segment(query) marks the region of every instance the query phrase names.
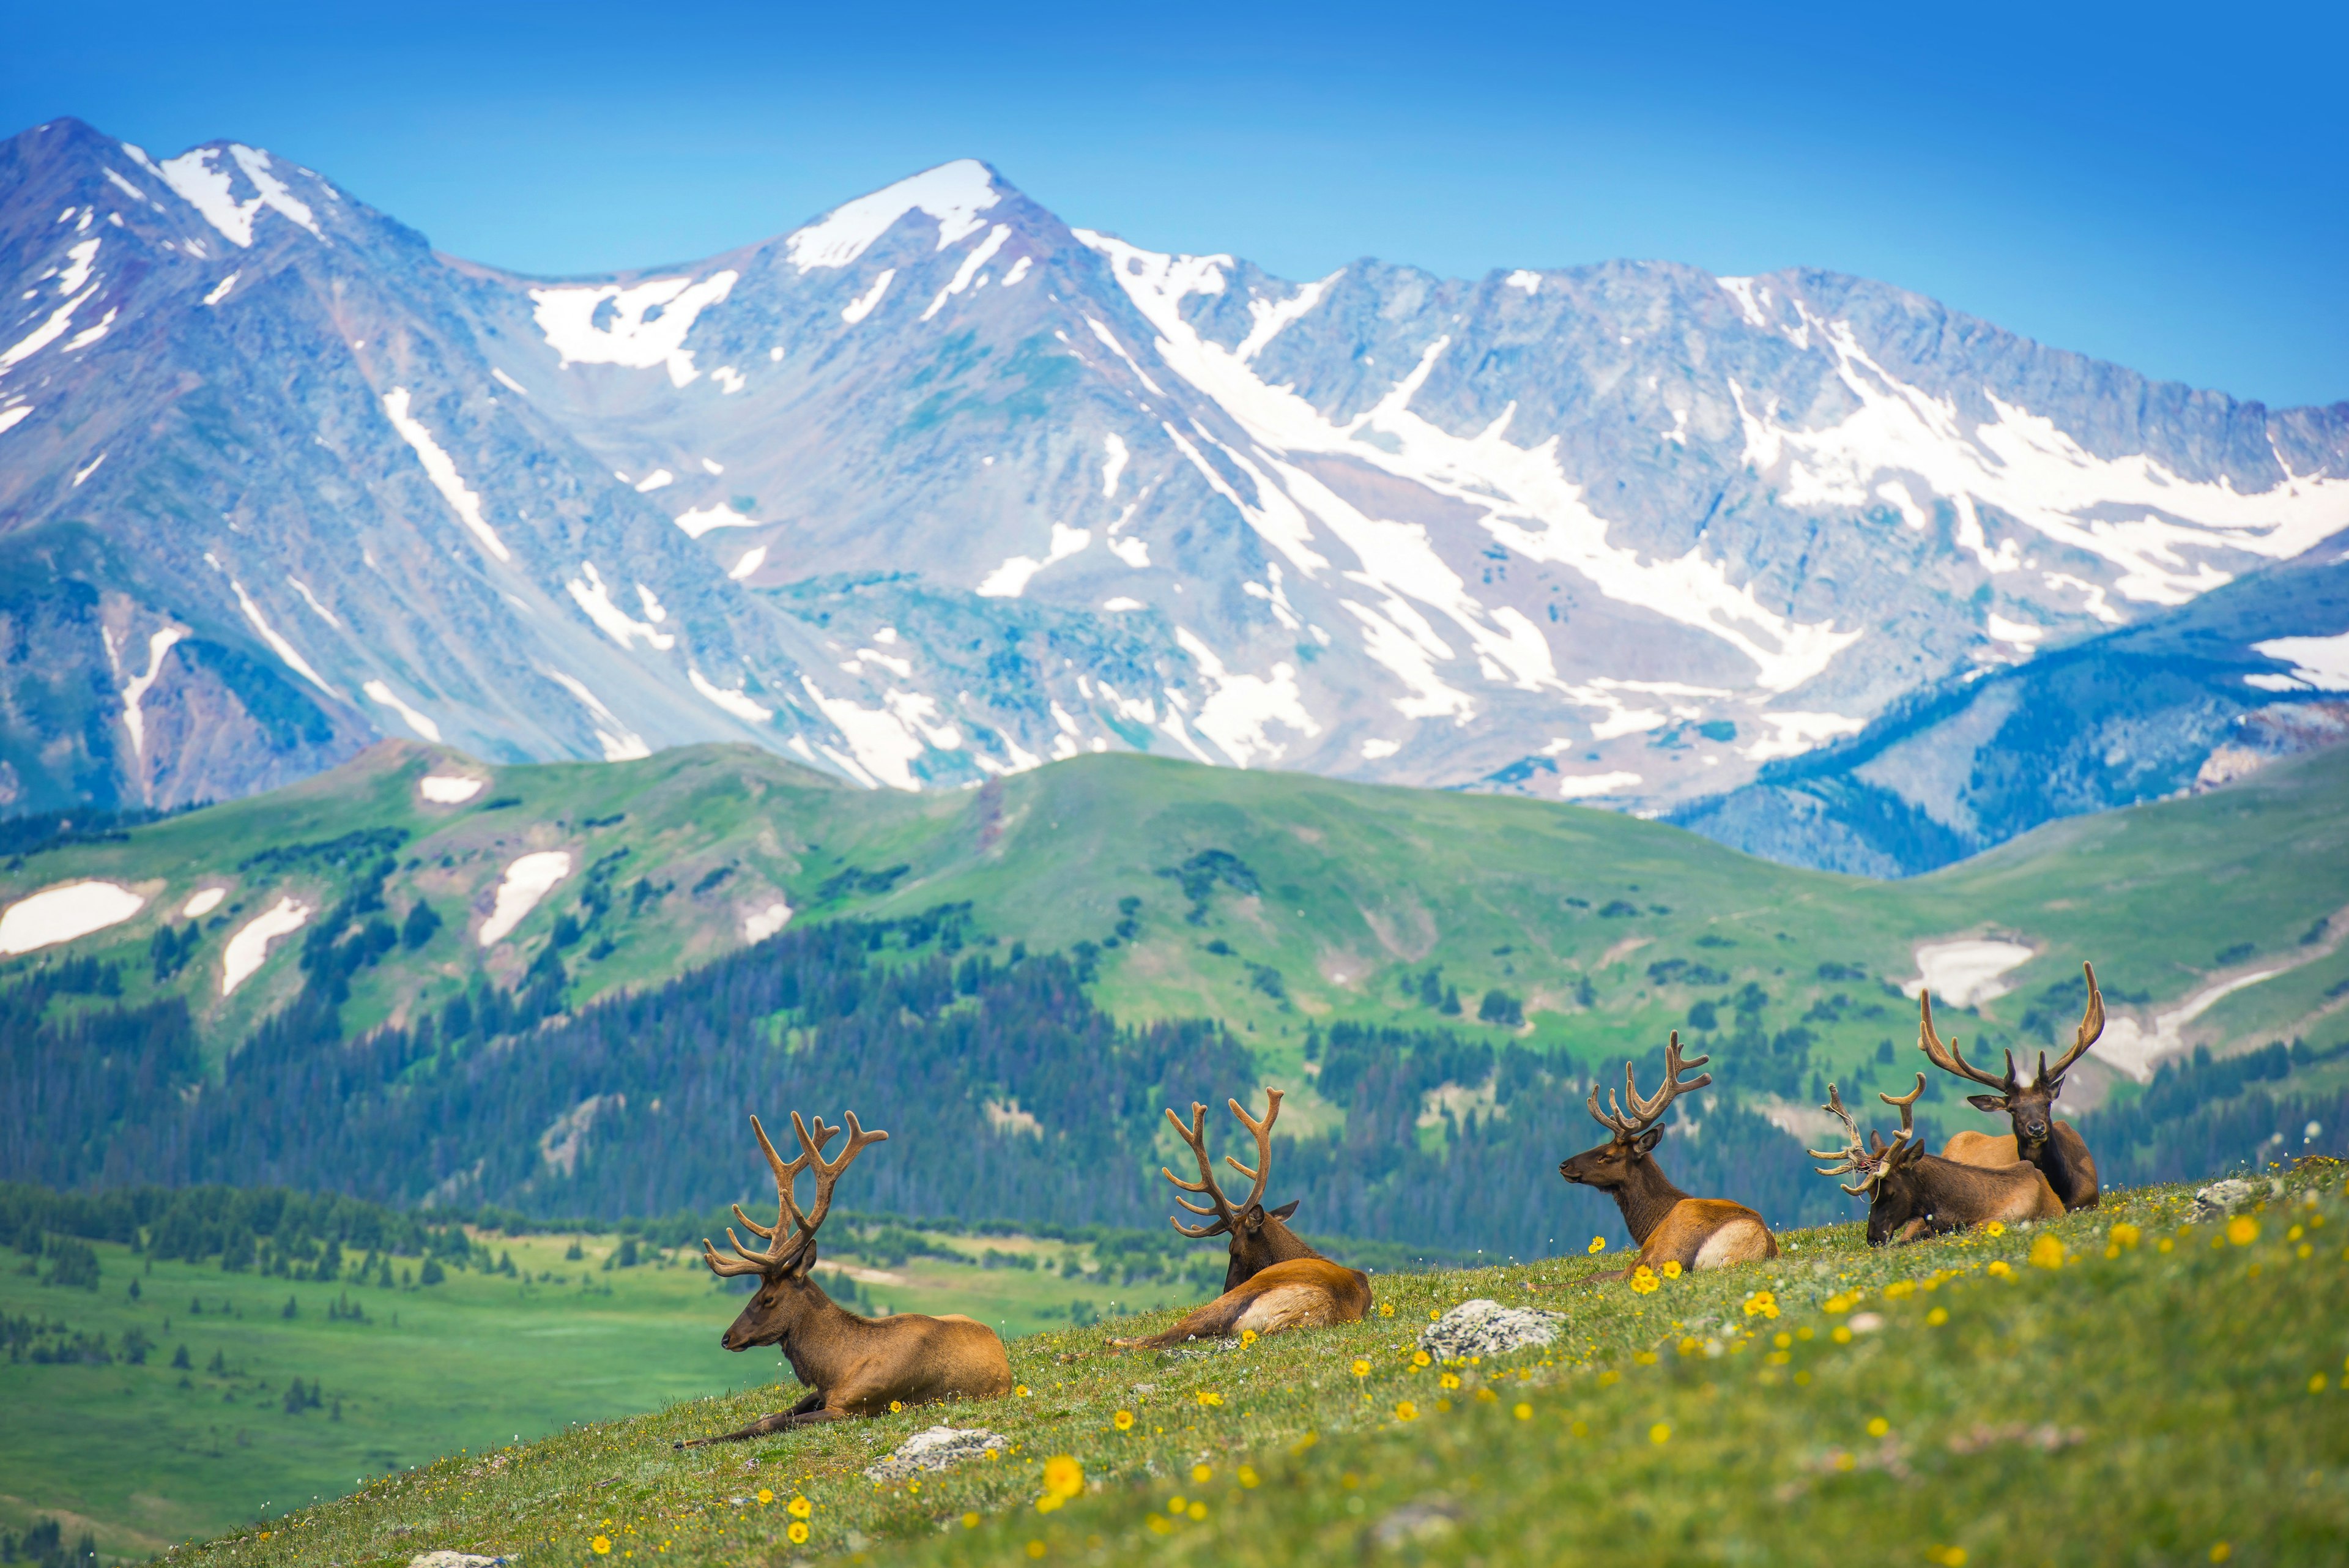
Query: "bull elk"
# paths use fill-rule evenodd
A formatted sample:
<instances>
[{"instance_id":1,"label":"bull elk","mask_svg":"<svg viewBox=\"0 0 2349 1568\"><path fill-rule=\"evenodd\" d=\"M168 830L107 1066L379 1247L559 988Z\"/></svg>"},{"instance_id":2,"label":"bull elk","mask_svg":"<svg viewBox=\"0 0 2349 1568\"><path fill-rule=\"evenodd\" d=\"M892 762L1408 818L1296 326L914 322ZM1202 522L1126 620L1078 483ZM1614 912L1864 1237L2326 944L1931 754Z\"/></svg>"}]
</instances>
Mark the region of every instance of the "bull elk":
<instances>
[{"instance_id":1,"label":"bull elk","mask_svg":"<svg viewBox=\"0 0 2349 1568\"><path fill-rule=\"evenodd\" d=\"M1915 1088L1906 1096L1878 1096L1900 1111L1901 1129L1889 1144L1877 1134L1871 1146L1863 1137L1831 1084L1825 1110L1842 1122L1850 1141L1847 1148L1808 1151L1816 1158L1841 1161L1818 1170L1826 1176L1861 1175L1857 1185L1839 1183L1847 1193L1869 1199L1867 1237L1872 1247L1966 1229L1995 1220L2012 1224L2061 1217L2064 1210L2041 1170L2027 1162L2014 1161L1997 1167L1974 1165L1925 1153L1913 1130L1913 1106L1924 1089L1927 1076L1920 1072Z\"/></svg>"},{"instance_id":2,"label":"bull elk","mask_svg":"<svg viewBox=\"0 0 2349 1568\"><path fill-rule=\"evenodd\" d=\"M822 1151L840 1131L817 1117L812 1134L795 1110L791 1119L802 1152L788 1163L780 1157L755 1115L750 1120L776 1179L780 1217L771 1229L734 1207L734 1215L768 1246L755 1252L727 1229L737 1258L721 1258L705 1237L705 1262L719 1278L759 1275L760 1286L721 1339L726 1350L740 1352L755 1345L780 1345L800 1384L812 1391L785 1412L767 1415L739 1431L677 1445L680 1448L745 1439L808 1424L886 1412L894 1403L913 1405L957 1397L1000 1397L1013 1386L1007 1352L997 1333L968 1316L905 1314L876 1320L855 1315L834 1304L809 1275L817 1257L816 1236L828 1213L839 1177L866 1147L888 1138L885 1131L864 1132L853 1111L844 1117L848 1141L837 1160L826 1161ZM814 1207L802 1213L792 1192L798 1176L812 1169L815 1179Z\"/></svg>"},{"instance_id":3,"label":"bull elk","mask_svg":"<svg viewBox=\"0 0 2349 1568\"><path fill-rule=\"evenodd\" d=\"M2020 1085L2012 1051L2006 1052L2003 1076L1982 1071L1965 1061L1954 1037L1945 1044L1934 1032L1929 992L1920 992L1920 1049L1937 1067L1996 1092L1969 1096L1969 1104L1987 1114L2008 1113L2013 1131L2003 1137L1966 1130L1951 1136L1942 1152L1943 1158L1973 1166L2000 1167L2021 1159L2039 1168L2067 1210L2096 1207L2100 1197L2095 1163L2081 1135L2067 1123L2053 1119L2053 1106L2061 1091L2064 1075L2100 1038L2106 1012L2091 964L2083 963L2087 983L2087 1002L2073 1044L2051 1067L2043 1050L2033 1084Z\"/></svg>"},{"instance_id":4,"label":"bull elk","mask_svg":"<svg viewBox=\"0 0 2349 1568\"><path fill-rule=\"evenodd\" d=\"M1777 1257L1780 1249L1759 1213L1732 1200L1694 1199L1670 1182L1651 1155L1662 1135L1661 1116L1681 1095L1711 1085L1709 1073L1690 1080L1682 1075L1707 1064L1710 1056L1682 1062L1677 1031L1669 1039L1664 1083L1652 1098L1641 1098L1636 1089L1633 1064L1626 1061L1624 1092L1630 1113L1609 1090L1608 1110L1601 1112L1595 1086L1587 1102L1591 1116L1613 1134L1608 1142L1560 1163L1559 1172L1566 1180L1611 1194L1640 1251L1630 1269L1644 1263L1654 1270L1671 1261L1689 1270L1706 1270Z\"/></svg>"},{"instance_id":5,"label":"bull elk","mask_svg":"<svg viewBox=\"0 0 2349 1568\"><path fill-rule=\"evenodd\" d=\"M1195 1339L1217 1338L1250 1331L1259 1334L1361 1321L1372 1298L1367 1275L1324 1257L1288 1228L1296 1200L1268 1211L1262 1203L1270 1173L1270 1132L1279 1112L1282 1090L1268 1089L1268 1114L1258 1121L1233 1099L1226 1106L1255 1137L1258 1160L1253 1169L1228 1154L1226 1162L1252 1184L1247 1198L1236 1206L1222 1190L1206 1148L1204 1127L1206 1106L1195 1101L1187 1127L1171 1107L1164 1114L1196 1158L1200 1179L1192 1182L1162 1167L1162 1174L1179 1190L1175 1201L1193 1214L1214 1217L1208 1224L1194 1226L1170 1216L1174 1230L1195 1240L1227 1233L1229 1258L1224 1293L1156 1335L1112 1342L1123 1347L1163 1348ZM1195 1203L1179 1193L1204 1195L1207 1204Z\"/></svg>"}]
</instances>

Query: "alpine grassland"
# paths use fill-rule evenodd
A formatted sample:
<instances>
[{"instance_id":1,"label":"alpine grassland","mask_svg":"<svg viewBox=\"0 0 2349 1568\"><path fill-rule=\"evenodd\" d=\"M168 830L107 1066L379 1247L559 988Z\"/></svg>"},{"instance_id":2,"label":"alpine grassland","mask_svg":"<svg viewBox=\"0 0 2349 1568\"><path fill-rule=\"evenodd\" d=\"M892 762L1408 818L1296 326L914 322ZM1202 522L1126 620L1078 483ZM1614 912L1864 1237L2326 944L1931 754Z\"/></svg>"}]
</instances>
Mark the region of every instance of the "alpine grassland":
<instances>
[{"instance_id":1,"label":"alpine grassland","mask_svg":"<svg viewBox=\"0 0 2349 1568\"><path fill-rule=\"evenodd\" d=\"M529 1443L472 1449L167 1555L213 1568L363 1568L445 1549L545 1564L650 1560L722 1565L801 1562L1287 1563L1302 1562L2178 1564L2337 1563L2349 1522L2349 1209L2340 1164L2313 1159L2260 1182L2251 1201L2192 1220L2189 1188L2127 1189L2057 1222L1870 1251L1851 1223L1785 1234L1775 1262L1667 1279L1596 1278L1613 1250L1468 1271L1378 1273L1373 1312L1361 1324L1150 1353L1115 1351L1109 1339L1170 1322L1168 1313L1012 1340L1014 1397L818 1426L748 1442L678 1451L676 1441L725 1432L797 1397L790 1383L673 1404ZM1561 1314L1552 1343L1481 1360L1442 1362L1418 1348L1428 1322L1471 1298ZM997 1457L887 1483L863 1473L910 1435L940 1421L1006 1438Z\"/></svg>"}]
</instances>

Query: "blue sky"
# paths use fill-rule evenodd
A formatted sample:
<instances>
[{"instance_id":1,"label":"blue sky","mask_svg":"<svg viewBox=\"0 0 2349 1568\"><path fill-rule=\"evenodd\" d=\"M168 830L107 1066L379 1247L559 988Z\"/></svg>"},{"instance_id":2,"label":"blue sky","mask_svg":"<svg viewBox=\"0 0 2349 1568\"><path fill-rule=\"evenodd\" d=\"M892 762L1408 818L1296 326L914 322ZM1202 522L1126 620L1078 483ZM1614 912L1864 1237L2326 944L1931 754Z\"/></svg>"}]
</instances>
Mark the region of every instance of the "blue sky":
<instances>
[{"instance_id":1,"label":"blue sky","mask_svg":"<svg viewBox=\"0 0 2349 1568\"><path fill-rule=\"evenodd\" d=\"M1164 249L1230 251L1300 279L1369 254L1454 275L1630 256L1672 258L1730 275L1809 265L1894 281L2046 342L2276 405L2349 400L2349 7L1899 7L1410 5L1108 6L491 4L37 6L17 0L0 21L0 119L10 131L67 112L161 153L228 136L297 158L465 257L556 275L688 259L774 233L904 173L956 156L982 156L1063 217Z\"/></svg>"}]
</instances>

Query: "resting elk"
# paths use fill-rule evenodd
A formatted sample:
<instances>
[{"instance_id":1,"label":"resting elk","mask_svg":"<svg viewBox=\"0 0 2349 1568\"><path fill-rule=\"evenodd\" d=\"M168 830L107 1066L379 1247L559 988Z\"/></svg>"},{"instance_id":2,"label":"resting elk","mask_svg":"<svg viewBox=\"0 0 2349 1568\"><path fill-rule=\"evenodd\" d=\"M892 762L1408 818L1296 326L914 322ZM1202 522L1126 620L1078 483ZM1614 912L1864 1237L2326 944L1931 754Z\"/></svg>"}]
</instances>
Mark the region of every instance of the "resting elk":
<instances>
[{"instance_id":1,"label":"resting elk","mask_svg":"<svg viewBox=\"0 0 2349 1568\"><path fill-rule=\"evenodd\" d=\"M1268 1211L1262 1203L1269 1175L1271 1129L1278 1115L1283 1091L1268 1088L1267 1115L1256 1120L1233 1098L1226 1106L1255 1137L1258 1161L1253 1169L1228 1154L1226 1162L1253 1184L1246 1199L1236 1205L1227 1199L1216 1179L1203 1133L1206 1106L1195 1101L1187 1127L1171 1107L1164 1114L1195 1156L1201 1178L1194 1183L1162 1167L1162 1174L1181 1191L1207 1197L1205 1206L1177 1195L1176 1202L1194 1214L1214 1217L1210 1223L1194 1227L1170 1216L1174 1229L1194 1240L1228 1233L1229 1259L1224 1293L1154 1336L1112 1342L1124 1347L1164 1348L1193 1339L1218 1338L1250 1331L1260 1334L1361 1321L1372 1300L1368 1275L1324 1257L1294 1233L1286 1222L1298 1207L1295 1201Z\"/></svg>"},{"instance_id":2,"label":"resting elk","mask_svg":"<svg viewBox=\"0 0 2349 1568\"><path fill-rule=\"evenodd\" d=\"M1628 1115L1610 1089L1608 1112L1601 1112L1595 1087L1587 1102L1591 1116L1614 1135L1608 1142L1561 1163L1559 1172L1566 1180L1612 1194L1640 1251L1628 1270L1644 1263L1654 1270L1671 1261L1689 1270L1711 1269L1777 1257L1780 1249L1759 1213L1732 1200L1694 1199L1671 1183L1651 1156L1664 1131L1659 1123L1665 1110L1682 1094L1709 1085L1710 1074L1685 1080L1682 1074L1707 1064L1710 1056L1682 1062L1677 1031L1669 1037L1664 1084L1651 1099L1642 1099L1636 1091L1633 1064L1626 1061L1624 1095L1630 1107Z\"/></svg>"},{"instance_id":3,"label":"resting elk","mask_svg":"<svg viewBox=\"0 0 2349 1568\"><path fill-rule=\"evenodd\" d=\"M2041 1051L2036 1077L2029 1086L2019 1085L2013 1052L2006 1052L2003 1076L1982 1071L1964 1061L1955 1038L1944 1044L1934 1031L1929 992L1920 992L1920 1049L1939 1068L1997 1092L1968 1096L1970 1105L1986 1113L2008 1113L2013 1133L2002 1137L1968 1130L1955 1134L1943 1147L1943 1157L1967 1165L2001 1166L2021 1159L2039 1168L2067 1210L2096 1207L2100 1198L2095 1163L2080 1134L2067 1123L2054 1120L2052 1114L2065 1072L2097 1041L2105 1024L2105 1010L2092 965L2083 963L2088 989L2085 1007L2072 1046L2051 1066Z\"/></svg>"},{"instance_id":4,"label":"resting elk","mask_svg":"<svg viewBox=\"0 0 2349 1568\"><path fill-rule=\"evenodd\" d=\"M1870 1147L1831 1084L1825 1110L1841 1121L1851 1141L1846 1148L1809 1151L1814 1157L1842 1162L1818 1170L1833 1178L1856 1173L1863 1178L1857 1185L1840 1184L1847 1194L1869 1198L1867 1239L1872 1247L1966 1229L1995 1220L2012 1224L2061 1217L2064 1209L2039 1168L2020 1160L1998 1167L1972 1165L1925 1153L1913 1130L1913 1106L1924 1089L1926 1075L1920 1072L1915 1088L1906 1096L1878 1096L1901 1112L1901 1129L1889 1145L1878 1135Z\"/></svg>"},{"instance_id":5,"label":"resting elk","mask_svg":"<svg viewBox=\"0 0 2349 1568\"><path fill-rule=\"evenodd\" d=\"M757 1274L761 1285L721 1339L729 1351L779 1345L801 1384L813 1390L786 1412L767 1415L735 1433L678 1444L681 1448L750 1438L808 1424L886 1412L894 1402L910 1406L955 1397L1000 1397L1013 1386L1007 1353L997 1333L968 1316L905 1314L875 1320L854 1315L833 1303L809 1275L817 1257L816 1234L826 1218L839 1177L867 1146L887 1139L886 1131L864 1132L853 1111L844 1117L849 1139L838 1159L826 1162L822 1150L840 1131L817 1117L812 1134L796 1111L792 1122L802 1152L788 1163L780 1157L755 1115L750 1119L777 1182L780 1217L772 1229L750 1219L737 1204L733 1213L769 1246L752 1252L728 1229L737 1259L721 1258L705 1237L705 1260L719 1278ZM799 1210L792 1193L798 1176L812 1169L815 1179L814 1204L808 1213Z\"/></svg>"}]
</instances>

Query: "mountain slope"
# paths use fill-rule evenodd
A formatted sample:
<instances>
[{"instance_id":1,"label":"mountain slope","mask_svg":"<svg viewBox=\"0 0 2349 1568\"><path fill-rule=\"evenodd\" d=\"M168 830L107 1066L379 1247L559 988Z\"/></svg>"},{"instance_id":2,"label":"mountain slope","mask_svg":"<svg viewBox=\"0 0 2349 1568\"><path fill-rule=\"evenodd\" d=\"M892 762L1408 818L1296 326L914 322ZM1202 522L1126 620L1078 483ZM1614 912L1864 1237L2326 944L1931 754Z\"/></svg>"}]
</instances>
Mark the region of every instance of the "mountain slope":
<instances>
[{"instance_id":1,"label":"mountain slope","mask_svg":"<svg viewBox=\"0 0 2349 1568\"><path fill-rule=\"evenodd\" d=\"M2136 625L2052 651L2021 667L1945 683L1903 701L1857 736L1797 759L1769 763L1753 784L1675 809L1670 819L1733 846L1775 859L1870 876L1904 876L1946 865L2059 817L2111 809L2240 777L2276 759L2349 738L2349 558L2330 545Z\"/></svg>"},{"instance_id":2,"label":"mountain slope","mask_svg":"<svg viewBox=\"0 0 2349 1568\"><path fill-rule=\"evenodd\" d=\"M1164 255L1061 223L978 162L947 163L763 243L676 269L551 282L450 259L316 174L230 142L161 161L60 119L0 147L0 271L19 296L0 355L1 810L176 803L248 793L330 764L385 733L440 740L495 760L626 757L691 740L746 739L875 787L968 784L1091 749L1660 806L1736 785L1942 678L2179 603L2349 526L2349 407L2274 412L2035 346L1886 286L1813 272L1744 280L1642 262L1453 281L1371 261L1297 286L1230 257Z\"/></svg>"}]
</instances>

